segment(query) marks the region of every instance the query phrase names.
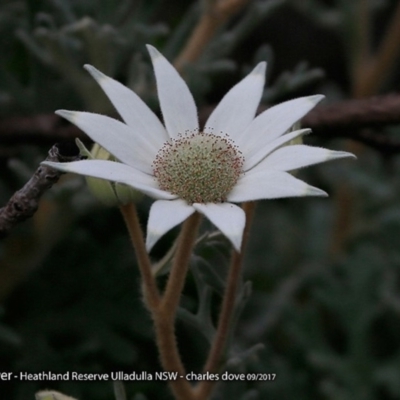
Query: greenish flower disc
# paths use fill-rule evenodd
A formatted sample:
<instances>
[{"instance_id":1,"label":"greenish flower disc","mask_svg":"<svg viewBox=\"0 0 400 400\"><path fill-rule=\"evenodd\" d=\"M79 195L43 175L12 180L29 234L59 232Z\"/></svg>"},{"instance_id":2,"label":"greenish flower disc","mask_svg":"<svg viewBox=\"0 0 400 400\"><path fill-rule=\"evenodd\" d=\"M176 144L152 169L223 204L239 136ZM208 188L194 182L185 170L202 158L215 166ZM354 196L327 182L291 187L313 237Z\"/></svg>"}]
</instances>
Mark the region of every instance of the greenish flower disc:
<instances>
[{"instance_id":1,"label":"greenish flower disc","mask_svg":"<svg viewBox=\"0 0 400 400\"><path fill-rule=\"evenodd\" d=\"M224 202L227 196L237 182L242 172L244 158L234 143L227 135L223 136L202 132L196 132L179 136L166 142L157 154L152 166L154 174L161 189L177 195L189 204L198 203L217 203Z\"/></svg>"}]
</instances>

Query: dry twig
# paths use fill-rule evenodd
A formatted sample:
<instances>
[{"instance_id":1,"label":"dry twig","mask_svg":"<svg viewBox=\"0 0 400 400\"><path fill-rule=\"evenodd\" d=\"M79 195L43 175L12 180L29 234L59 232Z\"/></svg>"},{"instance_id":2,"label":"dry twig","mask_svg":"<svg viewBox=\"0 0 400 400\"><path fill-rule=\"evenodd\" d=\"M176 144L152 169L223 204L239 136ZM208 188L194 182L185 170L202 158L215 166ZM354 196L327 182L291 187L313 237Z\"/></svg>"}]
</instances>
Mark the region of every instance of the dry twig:
<instances>
[{"instance_id":1,"label":"dry twig","mask_svg":"<svg viewBox=\"0 0 400 400\"><path fill-rule=\"evenodd\" d=\"M324 137L348 138L365 143L379 151L396 153L400 152L400 141L393 140L380 133L381 128L400 123L400 95L392 94L365 99L347 100L324 106L318 106L303 118L302 123L304 127L310 127L313 131L313 135ZM44 114L32 117L16 117L0 121L0 145L15 145L21 143L46 144L67 139L71 140L77 137L83 140L88 140L83 132L73 125L64 125L59 117L51 114ZM206 107L200 110L200 123L204 124L214 107ZM259 112L263 111L267 107L260 107Z\"/></svg>"},{"instance_id":2,"label":"dry twig","mask_svg":"<svg viewBox=\"0 0 400 400\"><path fill-rule=\"evenodd\" d=\"M13 195L5 206L0 209L0 238L5 237L16 224L32 216L36 212L40 198L52 185L58 181L62 173L51 168L43 165L37 169L32 177L23 187ZM80 159L78 152L74 149L74 154L70 154L70 146L56 144L49 151L46 161L64 162L69 161L75 161Z\"/></svg>"}]
</instances>

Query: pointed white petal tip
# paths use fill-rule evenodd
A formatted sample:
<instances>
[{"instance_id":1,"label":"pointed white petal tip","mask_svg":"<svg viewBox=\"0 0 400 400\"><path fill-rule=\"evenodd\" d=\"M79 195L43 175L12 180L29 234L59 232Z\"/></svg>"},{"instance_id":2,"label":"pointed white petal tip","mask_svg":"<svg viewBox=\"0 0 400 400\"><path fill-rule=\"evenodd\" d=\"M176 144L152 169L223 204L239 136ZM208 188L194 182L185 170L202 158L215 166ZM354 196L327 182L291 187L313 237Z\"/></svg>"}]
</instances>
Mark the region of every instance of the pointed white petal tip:
<instances>
[{"instance_id":1,"label":"pointed white petal tip","mask_svg":"<svg viewBox=\"0 0 400 400\"><path fill-rule=\"evenodd\" d=\"M312 186L308 186L305 193L305 196L312 196L325 197L329 197L329 196L326 192L322 190Z\"/></svg>"},{"instance_id":2,"label":"pointed white petal tip","mask_svg":"<svg viewBox=\"0 0 400 400\"><path fill-rule=\"evenodd\" d=\"M58 110L54 113L66 119L71 122L74 122L75 118L78 113L78 112L66 110Z\"/></svg>"},{"instance_id":3,"label":"pointed white petal tip","mask_svg":"<svg viewBox=\"0 0 400 400\"><path fill-rule=\"evenodd\" d=\"M357 159L357 157L353 154L348 152L340 151L329 151L328 149L325 161L329 161L339 159L346 158L350 158Z\"/></svg>"},{"instance_id":4,"label":"pointed white petal tip","mask_svg":"<svg viewBox=\"0 0 400 400\"><path fill-rule=\"evenodd\" d=\"M230 239L233 246L237 253L239 253L241 252L241 248L242 240L243 236L241 235L239 236L234 236L236 237L231 236Z\"/></svg>"},{"instance_id":5,"label":"pointed white petal tip","mask_svg":"<svg viewBox=\"0 0 400 400\"><path fill-rule=\"evenodd\" d=\"M312 131L312 129L310 128L303 128L301 129L297 129L294 131L289 132L283 135L282 137L284 137L290 133L292 133L294 135L296 132L298 136L302 136L310 134Z\"/></svg>"},{"instance_id":6,"label":"pointed white petal tip","mask_svg":"<svg viewBox=\"0 0 400 400\"><path fill-rule=\"evenodd\" d=\"M243 209L236 205L229 203L209 203L205 204L201 203L194 203L193 208L207 217L230 241L237 252L240 252L243 235L243 231L245 226L246 217Z\"/></svg>"},{"instance_id":7,"label":"pointed white petal tip","mask_svg":"<svg viewBox=\"0 0 400 400\"><path fill-rule=\"evenodd\" d=\"M311 103L316 105L318 103L326 97L323 95L311 95L313 96L309 96L308 99Z\"/></svg>"},{"instance_id":8,"label":"pointed white petal tip","mask_svg":"<svg viewBox=\"0 0 400 400\"><path fill-rule=\"evenodd\" d=\"M149 252L161 237L166 233L184 221L192 214L195 212L194 208L183 200L179 199L173 200L159 200L153 203L150 210L147 226L146 249Z\"/></svg>"},{"instance_id":9,"label":"pointed white petal tip","mask_svg":"<svg viewBox=\"0 0 400 400\"><path fill-rule=\"evenodd\" d=\"M153 60L157 58L162 56L160 52L154 47L151 45L147 44L146 46L150 55Z\"/></svg>"},{"instance_id":10,"label":"pointed white petal tip","mask_svg":"<svg viewBox=\"0 0 400 400\"><path fill-rule=\"evenodd\" d=\"M341 151L331 151L329 156L328 159L329 160L337 159L342 158L348 158L357 159L356 155L355 155L352 153Z\"/></svg>"},{"instance_id":11,"label":"pointed white petal tip","mask_svg":"<svg viewBox=\"0 0 400 400\"><path fill-rule=\"evenodd\" d=\"M90 64L85 64L84 67L92 76L95 80L99 80L107 78L107 76L105 75Z\"/></svg>"},{"instance_id":12,"label":"pointed white petal tip","mask_svg":"<svg viewBox=\"0 0 400 400\"><path fill-rule=\"evenodd\" d=\"M160 237L160 235L156 235L151 233L148 233L146 239L146 248L147 252L150 252L153 247Z\"/></svg>"},{"instance_id":13,"label":"pointed white petal tip","mask_svg":"<svg viewBox=\"0 0 400 400\"><path fill-rule=\"evenodd\" d=\"M261 75L259 76L265 77L266 70L267 64L264 60L263 62L261 62L253 69L252 74L257 75Z\"/></svg>"}]
</instances>

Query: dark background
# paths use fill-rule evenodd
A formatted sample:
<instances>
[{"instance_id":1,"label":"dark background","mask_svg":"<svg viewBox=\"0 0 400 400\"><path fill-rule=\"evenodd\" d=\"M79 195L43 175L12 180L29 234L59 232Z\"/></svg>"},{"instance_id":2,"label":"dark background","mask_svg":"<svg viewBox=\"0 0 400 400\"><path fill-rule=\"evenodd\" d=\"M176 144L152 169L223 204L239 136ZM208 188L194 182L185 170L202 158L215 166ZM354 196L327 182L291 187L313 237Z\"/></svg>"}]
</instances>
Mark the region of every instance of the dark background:
<instances>
[{"instance_id":1,"label":"dark background","mask_svg":"<svg viewBox=\"0 0 400 400\"><path fill-rule=\"evenodd\" d=\"M220 386L214 399L275 399L388 400L400 398L400 307L399 284L400 187L399 183L400 161L395 151L391 155L343 138L338 130L336 137L309 136L308 144L355 152L359 161L339 161L300 171L298 177L330 193L329 199L299 198L258 202L245 262L244 281L252 281L252 292L242 298L243 308L223 370L277 373L275 382L232 382ZM35 216L16 227L0 244L0 371L156 372L160 370L150 319L141 301L139 273L119 209L104 207L89 191L83 178L68 175L46 193ZM59 137L52 131L44 133L34 125L22 126L25 118L40 115L46 120L58 108L114 114L113 109L81 66L87 62L132 88L157 111L154 77L144 44L151 43L172 61L179 55L200 13L199 4L177 1L3 0L0 6L0 205L6 204L11 195L27 181ZM398 1L264 1L255 1L223 26L198 60L182 71L201 110L218 102L225 92L260 60L268 60L268 81L262 104L271 104L299 96L322 93L328 97L324 104L394 92L399 91L398 58L394 53L389 66L383 69L376 88L363 92L363 65L358 64L359 49L368 48L371 59L376 58L388 27L396 16ZM55 389L82 400L112 400L112 383L60 382L0 382L0 397L12 400L32 399L38 389ZM177 324L179 345L187 370L200 372L208 346L206 338L179 318ZM170 399L165 383L143 381L126 384L130 399ZM227 246L225 242L200 245L195 254L210 262L217 274L225 275ZM198 295L196 272L202 265L196 257L185 290L182 305L194 313L202 300ZM151 254L155 261L164 255L178 232L174 230L162 239ZM396 124L372 132L395 141L400 133ZM144 228L151 199L143 198L137 203ZM213 290L211 314L215 321L221 297ZM13 135L3 127L12 122ZM368 10L366 19L362 17L363 5ZM202 230L212 230L211 224L205 223Z\"/></svg>"}]
</instances>

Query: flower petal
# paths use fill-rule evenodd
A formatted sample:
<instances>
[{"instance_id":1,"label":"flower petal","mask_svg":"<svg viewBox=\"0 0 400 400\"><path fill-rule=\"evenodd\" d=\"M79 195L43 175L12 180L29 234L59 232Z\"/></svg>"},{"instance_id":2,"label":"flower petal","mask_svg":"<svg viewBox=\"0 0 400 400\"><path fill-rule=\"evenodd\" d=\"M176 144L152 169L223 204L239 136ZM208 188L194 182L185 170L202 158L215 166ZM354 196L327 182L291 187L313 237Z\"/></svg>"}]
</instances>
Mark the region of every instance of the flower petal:
<instances>
[{"instance_id":1,"label":"flower petal","mask_svg":"<svg viewBox=\"0 0 400 400\"><path fill-rule=\"evenodd\" d=\"M134 132L130 127L119 121L103 115L85 112L78 112L63 110L59 110L55 113L60 115L84 131L94 142L98 143L112 154L119 160L148 174L152 174L151 162L155 159L158 149L147 141L146 137L139 132Z\"/></svg>"},{"instance_id":2,"label":"flower petal","mask_svg":"<svg viewBox=\"0 0 400 400\"><path fill-rule=\"evenodd\" d=\"M198 130L198 119L196 106L193 97L184 81L175 69L158 50L151 46L147 45L148 50L151 57L155 73L157 84L158 95L165 125L170 137L176 137L179 133L183 134L187 131L192 132Z\"/></svg>"},{"instance_id":3,"label":"flower petal","mask_svg":"<svg viewBox=\"0 0 400 400\"><path fill-rule=\"evenodd\" d=\"M276 171L271 171L259 170L254 173L252 169L241 178L228 196L228 201L237 202L250 201L262 199L269 199L304 196L327 196L326 192L309 185L286 172Z\"/></svg>"},{"instance_id":4,"label":"flower petal","mask_svg":"<svg viewBox=\"0 0 400 400\"><path fill-rule=\"evenodd\" d=\"M168 135L163 125L151 109L131 90L117 81L105 75L92 66L86 64L84 67L93 77L101 87L125 122L129 126L137 133L146 137L158 150L164 142L168 140Z\"/></svg>"},{"instance_id":5,"label":"flower petal","mask_svg":"<svg viewBox=\"0 0 400 400\"><path fill-rule=\"evenodd\" d=\"M151 207L147 227L146 247L149 252L156 242L167 232L188 218L195 210L192 206L187 204L184 200L177 199L172 201L161 200L155 201Z\"/></svg>"},{"instance_id":6,"label":"flower petal","mask_svg":"<svg viewBox=\"0 0 400 400\"><path fill-rule=\"evenodd\" d=\"M244 227L245 227L245 214L241 207L228 203L208 203L206 204L194 203L193 206L196 210L205 215L232 243L236 251L240 252Z\"/></svg>"},{"instance_id":7,"label":"flower petal","mask_svg":"<svg viewBox=\"0 0 400 400\"><path fill-rule=\"evenodd\" d=\"M325 96L319 95L300 98L288 101L270 108L255 118L245 132L240 136L236 142L240 149L247 158L247 168L250 168L256 164L265 157L264 149L266 145L286 132L298 121L314 107Z\"/></svg>"},{"instance_id":8,"label":"flower petal","mask_svg":"<svg viewBox=\"0 0 400 400\"><path fill-rule=\"evenodd\" d=\"M254 68L252 72L230 90L224 97L209 117L205 125L205 130L215 134L227 134L234 140L241 135L254 119L262 94L265 81L266 62L261 62Z\"/></svg>"},{"instance_id":9,"label":"flower petal","mask_svg":"<svg viewBox=\"0 0 400 400\"><path fill-rule=\"evenodd\" d=\"M146 174L134 168L118 162L99 160L83 160L85 161L80 161L65 163L59 163L44 161L43 164L64 172L74 173L87 176L104 179L125 184L134 188L156 199L173 199L177 197L158 188L158 186L153 177Z\"/></svg>"},{"instance_id":10,"label":"flower petal","mask_svg":"<svg viewBox=\"0 0 400 400\"><path fill-rule=\"evenodd\" d=\"M336 159L349 157L356 158L353 154L341 151L333 151L326 149L317 147L313 147L305 145L290 145L281 148L275 151L253 168L252 171L263 170L291 171L296 169L323 162Z\"/></svg>"},{"instance_id":11,"label":"flower petal","mask_svg":"<svg viewBox=\"0 0 400 400\"><path fill-rule=\"evenodd\" d=\"M266 145L264 149L263 149L266 156L281 146L286 144L292 140L300 136L302 136L311 132L311 129L300 129L302 130L298 130L291 132L290 132L279 137L270 143ZM243 169L244 171L248 171L252 167L248 167L247 161L246 154L244 154L245 161Z\"/></svg>"}]
</instances>

